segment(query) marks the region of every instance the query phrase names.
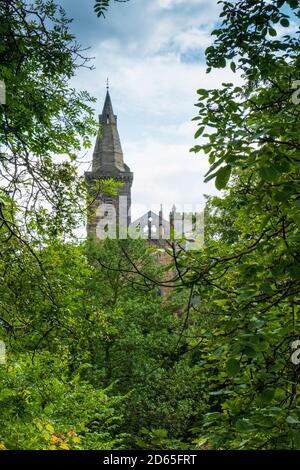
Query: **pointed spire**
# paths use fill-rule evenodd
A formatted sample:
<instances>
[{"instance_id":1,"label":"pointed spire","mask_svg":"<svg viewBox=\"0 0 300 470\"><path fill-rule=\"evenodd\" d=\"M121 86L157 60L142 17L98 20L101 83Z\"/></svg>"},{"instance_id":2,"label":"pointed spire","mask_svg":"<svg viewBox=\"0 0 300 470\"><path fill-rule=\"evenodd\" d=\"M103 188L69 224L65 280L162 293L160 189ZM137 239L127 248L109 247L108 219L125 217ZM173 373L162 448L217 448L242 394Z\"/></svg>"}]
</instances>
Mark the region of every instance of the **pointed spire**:
<instances>
[{"instance_id":1,"label":"pointed spire","mask_svg":"<svg viewBox=\"0 0 300 470\"><path fill-rule=\"evenodd\" d=\"M162 225L163 215L163 206L164 205L160 204L159 219L159 224Z\"/></svg>"},{"instance_id":2,"label":"pointed spire","mask_svg":"<svg viewBox=\"0 0 300 470\"><path fill-rule=\"evenodd\" d=\"M99 117L99 135L96 142L93 157L93 171L110 172L120 171L122 172L130 170L124 166L123 154L119 135L117 127L117 117L114 113L109 91L109 86L107 80L107 90L102 113Z\"/></svg>"},{"instance_id":3,"label":"pointed spire","mask_svg":"<svg viewBox=\"0 0 300 470\"><path fill-rule=\"evenodd\" d=\"M160 207L159 216L159 239L161 240L163 237L163 206L161 203Z\"/></svg>"},{"instance_id":4,"label":"pointed spire","mask_svg":"<svg viewBox=\"0 0 300 470\"><path fill-rule=\"evenodd\" d=\"M101 118L102 124L105 124L116 123L116 117L114 114L114 113L110 96L108 88L107 91L106 96L102 112Z\"/></svg>"}]
</instances>

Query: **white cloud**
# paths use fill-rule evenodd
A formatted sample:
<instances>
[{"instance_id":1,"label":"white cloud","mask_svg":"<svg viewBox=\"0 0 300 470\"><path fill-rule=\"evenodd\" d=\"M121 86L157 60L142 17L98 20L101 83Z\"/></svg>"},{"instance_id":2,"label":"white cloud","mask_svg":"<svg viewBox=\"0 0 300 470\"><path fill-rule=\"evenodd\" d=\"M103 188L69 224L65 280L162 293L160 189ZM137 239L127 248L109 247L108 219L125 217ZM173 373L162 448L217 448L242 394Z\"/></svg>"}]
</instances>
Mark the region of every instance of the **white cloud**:
<instances>
[{"instance_id":1,"label":"white cloud","mask_svg":"<svg viewBox=\"0 0 300 470\"><path fill-rule=\"evenodd\" d=\"M215 192L213 185L207 185L203 183L204 175L208 169L207 159L202 155L202 156L189 153L189 144L161 142L146 139L148 140L137 142L125 142L123 146L126 154L128 163L134 170L133 202L139 204L143 204L148 207L162 203L165 207L170 207L174 202L178 205L191 204L196 205L204 202L203 194Z\"/></svg>"},{"instance_id":2,"label":"white cloud","mask_svg":"<svg viewBox=\"0 0 300 470\"><path fill-rule=\"evenodd\" d=\"M158 5L163 8L168 9L169 9L173 8L177 6L188 5L189 7L192 6L199 6L204 3L207 3L207 0L158 0Z\"/></svg>"},{"instance_id":3,"label":"white cloud","mask_svg":"<svg viewBox=\"0 0 300 470\"><path fill-rule=\"evenodd\" d=\"M199 51L205 49L212 44L213 40L211 33L211 29L199 29L192 27L177 34L173 39L173 43L178 49L182 53L186 52L189 50L193 50L198 49Z\"/></svg>"},{"instance_id":4,"label":"white cloud","mask_svg":"<svg viewBox=\"0 0 300 470\"><path fill-rule=\"evenodd\" d=\"M107 41L98 46L97 50L93 51L96 57L96 70L90 74L89 87L90 91L99 97L100 102L98 106L102 106L105 79L108 74L110 78L113 102L118 104L117 112L128 113L128 119L132 118L131 113L140 113L143 120L149 118L153 119L153 115L164 119L166 124L172 123L176 119L179 124L186 119L193 117L196 111L193 106L197 99L196 90L201 87L208 88L220 87L221 82L240 81L239 76L226 69L216 70L210 74L206 74L206 65L196 63L182 63L178 55L174 53L150 56L144 58L122 54L122 45L114 41Z\"/></svg>"},{"instance_id":5,"label":"white cloud","mask_svg":"<svg viewBox=\"0 0 300 470\"><path fill-rule=\"evenodd\" d=\"M212 74L206 75L206 65L199 60L188 63L182 61L181 54L193 50L202 50L208 46L211 40L210 35L218 8L217 1L211 0L156 0L151 7L147 4L147 15L131 18L130 28L135 30L135 22L139 22L139 27L136 36L131 32L126 41L123 29L126 25L118 23L114 24L116 34L101 39L92 49L91 54L95 56L96 70L90 73L82 72L76 80L76 86L87 89L98 98L97 113L101 112L105 91L105 80L109 75L111 86L111 95L115 112L118 114L118 121L125 159L134 173L133 194L133 202L150 208L152 204L162 203L170 206L174 202L178 204L196 204L204 201L203 193L216 193L213 183L203 184L204 175L208 169L207 156L190 154L189 150L194 144L194 134L197 128L195 122L189 122L198 112L194 105L197 100L196 89L219 87L222 82L241 82L240 77L227 69L215 70ZM179 9L176 16L171 8L182 4L189 9ZM140 22L145 23L144 34ZM118 34L118 28L122 28L122 35ZM114 21L111 17L106 21Z\"/></svg>"}]
</instances>

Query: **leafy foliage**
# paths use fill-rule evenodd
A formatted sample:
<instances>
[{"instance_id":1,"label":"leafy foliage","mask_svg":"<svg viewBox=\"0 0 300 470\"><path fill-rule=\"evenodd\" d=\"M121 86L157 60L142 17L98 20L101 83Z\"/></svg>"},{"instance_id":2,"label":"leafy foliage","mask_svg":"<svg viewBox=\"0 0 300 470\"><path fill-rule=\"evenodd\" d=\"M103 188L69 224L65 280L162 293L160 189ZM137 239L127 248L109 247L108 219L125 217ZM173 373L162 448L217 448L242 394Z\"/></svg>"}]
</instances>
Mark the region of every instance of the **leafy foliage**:
<instances>
[{"instance_id":1,"label":"leafy foliage","mask_svg":"<svg viewBox=\"0 0 300 470\"><path fill-rule=\"evenodd\" d=\"M34 360L28 354L17 357L13 355L6 367L0 368L1 384L0 400L2 409L1 418L1 438L5 443L6 449L46 449L50 450L89 449L107 449L120 447L123 439L117 431L121 418L114 409L120 397L110 397L107 391L95 388L80 379L79 371L72 377L69 364L69 354L66 349L61 351L61 355L56 355L47 351L42 351L35 355Z\"/></svg>"},{"instance_id":2,"label":"leafy foliage","mask_svg":"<svg viewBox=\"0 0 300 470\"><path fill-rule=\"evenodd\" d=\"M243 72L244 87L236 87L227 82L220 90L199 90L198 118L201 134L208 125L213 131L204 135L206 142L193 148L194 152L204 151L208 155L211 166L206 179L214 179L217 189L228 188L223 198L210 198L207 219L207 245L204 252L187 256L190 269L187 277L202 300L199 310L200 314L209 309L216 320L212 331L203 331L207 349L206 371L213 377L210 381L212 410L208 413L203 433L216 448L299 448L299 369L291 361L291 342L299 336L299 199L299 132L300 106L293 98L293 83L299 79L299 34L279 36L276 30L288 27L292 18L300 18L299 2L242 0L238 2L223 2L222 25L214 33L218 38L207 51L208 67L224 67L230 59L233 72L239 69Z\"/></svg>"},{"instance_id":3,"label":"leafy foliage","mask_svg":"<svg viewBox=\"0 0 300 470\"><path fill-rule=\"evenodd\" d=\"M140 446L152 442L152 428L164 428L169 437L159 444L167 447L172 440L175 448L189 447L194 436L190 428L198 426L207 407L207 395L205 389L205 378L196 358L197 347L190 353L186 340L177 342L186 319L177 314L179 306L186 301L185 292L171 297L168 301L159 295L158 286L148 280L143 282L139 275L130 271L132 259L148 276L158 279L162 274L152 254L148 254L143 240L127 241L108 240L98 243L90 241L85 245L79 246L55 243L39 252L43 270L26 250L17 256L17 263L7 263L0 301L2 338L7 344L7 367L2 367L3 398L16 396L16 400L3 403L7 412L3 414L1 439L7 448L29 448L62 445L74 448L74 441L60 438L73 430L80 439L76 446L87 449L97 449ZM53 433L37 428L37 423L49 423L55 429ZM13 413L21 415L17 425L11 425ZM23 392L31 398L22 400ZM8 249L6 262L13 251ZM20 432L24 440L16 440ZM150 430L146 436L141 428ZM57 434L60 440L54 441Z\"/></svg>"},{"instance_id":4,"label":"leafy foliage","mask_svg":"<svg viewBox=\"0 0 300 470\"><path fill-rule=\"evenodd\" d=\"M0 449L108 449L131 448L184 449L196 448L249 449L300 449L299 366L291 362L292 342L299 338L300 273L299 94L299 34L281 34L300 16L299 3L293 0L283 0L223 2L222 23L214 32L217 41L207 49L208 68L230 66L233 73L242 73L243 88L226 82L221 89L199 90L197 143L192 150L206 154L211 166L205 180L213 180L223 196L208 198L206 214L206 245L199 251L188 251L178 246L169 251L175 261L171 266L159 267L153 248L148 250L143 241L125 240L90 241L80 245L62 242L62 235L77 224L76 206L84 187L76 172L75 163L79 149L90 146L89 139L95 130L91 108L92 98L69 89L68 82L83 58L68 29L69 21L53 2L36 0L32 12L24 1L0 1L1 26L0 77L7 83L8 99L0 114L1 182L6 181L0 193L0 331L7 350L7 365L0 365ZM175 289L168 297L162 297L161 286L171 267ZM95 182L96 191L117 191L118 185L111 181ZM95 12L102 17L109 6L108 0L96 1Z\"/></svg>"},{"instance_id":5,"label":"leafy foliage","mask_svg":"<svg viewBox=\"0 0 300 470\"><path fill-rule=\"evenodd\" d=\"M77 166L80 161L80 152L91 147L91 139L97 132L92 106L95 101L86 91L77 91L70 87L69 81L75 74L79 67L90 67L90 60L69 30L70 21L65 15L64 11L51 0L46 1L36 0L31 7L25 0L0 0L0 80L4 81L6 86L6 104L0 103L0 230L5 237L3 241L12 236L26 242L72 234L72 229L85 218L86 194L84 181L77 173ZM110 188L107 184L98 190L109 192Z\"/></svg>"},{"instance_id":6,"label":"leafy foliage","mask_svg":"<svg viewBox=\"0 0 300 470\"><path fill-rule=\"evenodd\" d=\"M105 14L109 8L110 0L97 0L95 1L94 10L95 12L98 17L102 17L101 16L105 17ZM113 0L114 2L121 3L126 3L131 0Z\"/></svg>"}]
</instances>

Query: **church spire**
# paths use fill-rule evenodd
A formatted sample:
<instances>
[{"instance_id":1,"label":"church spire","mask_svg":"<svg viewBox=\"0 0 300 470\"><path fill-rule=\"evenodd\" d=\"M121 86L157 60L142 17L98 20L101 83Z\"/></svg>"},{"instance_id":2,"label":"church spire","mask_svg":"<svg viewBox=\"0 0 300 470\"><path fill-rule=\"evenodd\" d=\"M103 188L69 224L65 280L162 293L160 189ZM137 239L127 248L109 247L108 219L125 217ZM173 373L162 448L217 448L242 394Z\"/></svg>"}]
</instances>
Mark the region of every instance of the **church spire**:
<instances>
[{"instance_id":1,"label":"church spire","mask_svg":"<svg viewBox=\"0 0 300 470\"><path fill-rule=\"evenodd\" d=\"M114 114L111 100L109 92L109 90L107 87L107 91L105 100L102 113L102 121L105 121L106 124L108 124L110 119L111 123L112 122L116 123L116 117Z\"/></svg>"},{"instance_id":2,"label":"church spire","mask_svg":"<svg viewBox=\"0 0 300 470\"><path fill-rule=\"evenodd\" d=\"M88 190L93 202L89 205L89 212L87 230L89 236L95 236L100 239L106 238L107 234L107 227L116 227L117 236L122 238L124 226L126 230L130 223L131 189L133 178L133 174L128 166L124 162L122 149L117 126L117 117L114 113L107 81L107 90L102 113L99 117L99 134L95 146L93 157L92 170L85 173L85 179L88 186ZM98 179L103 180L113 179L121 184L117 195L112 195L100 192L95 183Z\"/></svg>"},{"instance_id":3,"label":"church spire","mask_svg":"<svg viewBox=\"0 0 300 470\"><path fill-rule=\"evenodd\" d=\"M114 113L108 86L108 81L107 83L107 91L102 113L99 117L99 135L96 142L93 157L93 171L99 171L104 172L116 170L123 172L127 170L124 165L123 153L117 126L117 117Z\"/></svg>"}]
</instances>

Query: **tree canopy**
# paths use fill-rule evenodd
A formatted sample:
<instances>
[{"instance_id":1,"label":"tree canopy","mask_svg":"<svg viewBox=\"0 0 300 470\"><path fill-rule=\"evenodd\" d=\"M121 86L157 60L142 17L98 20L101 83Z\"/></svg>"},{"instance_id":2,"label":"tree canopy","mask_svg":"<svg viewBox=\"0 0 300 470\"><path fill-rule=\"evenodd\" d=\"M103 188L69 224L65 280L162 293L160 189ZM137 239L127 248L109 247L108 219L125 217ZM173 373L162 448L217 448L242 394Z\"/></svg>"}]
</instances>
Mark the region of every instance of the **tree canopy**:
<instances>
[{"instance_id":1,"label":"tree canopy","mask_svg":"<svg viewBox=\"0 0 300 470\"><path fill-rule=\"evenodd\" d=\"M219 89L198 89L196 142L191 151L199 158L209 158L210 168L205 181L213 180L221 195L207 198L205 244L201 249L187 251L180 243L164 249L169 253L169 266L157 263L157 250L141 240L88 240L80 244L63 236L71 232L86 204L81 202L85 187L76 170L78 156L96 132L92 109L93 97L69 88L69 80L80 66L90 66L87 57L68 30L69 20L53 1L36 0L32 6L21 0L0 0L0 79L6 82L7 102L0 104L0 256L0 333L6 347L6 364L0 364L1 390L0 449L260 449L300 449L299 361L293 352L299 339L300 271L300 225L299 134L300 102L299 33L289 27L300 19L299 2L294 0L224 1L213 45L206 50L208 71L230 65L232 72L242 74L242 86L225 83ZM110 5L108 0L96 2L95 11L101 17ZM116 183L99 181L99 191L115 191ZM167 284L169 295L162 295L161 287ZM172 272L172 281L166 284L166 274Z\"/></svg>"},{"instance_id":2,"label":"tree canopy","mask_svg":"<svg viewBox=\"0 0 300 470\"><path fill-rule=\"evenodd\" d=\"M213 436L214 445L229 448L299 448L299 405L298 394L299 369L291 362L292 343L299 335L299 259L300 254L299 209L300 205L299 166L299 129L300 107L295 97L295 89L299 76L300 34L289 34L288 28L292 19L300 17L298 1L260 1L245 0L237 2L223 2L222 25L212 33L217 36L214 45L207 49L208 73L211 67L224 67L229 61L233 72L241 70L245 86L236 87L226 82L220 90L198 90L199 126L206 143L193 147L194 152L205 151L211 165L206 180L214 179L217 189L225 189L224 197L211 199L209 207L207 248L202 252L188 257L190 269L186 275L202 299L199 310L205 305L210 306L216 316L215 330L203 333L207 336L207 347L211 354L207 366L215 371L211 394L215 399L216 409L207 415L207 435Z\"/></svg>"}]
</instances>

